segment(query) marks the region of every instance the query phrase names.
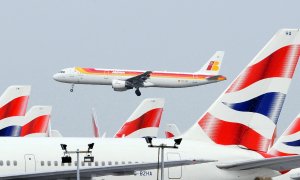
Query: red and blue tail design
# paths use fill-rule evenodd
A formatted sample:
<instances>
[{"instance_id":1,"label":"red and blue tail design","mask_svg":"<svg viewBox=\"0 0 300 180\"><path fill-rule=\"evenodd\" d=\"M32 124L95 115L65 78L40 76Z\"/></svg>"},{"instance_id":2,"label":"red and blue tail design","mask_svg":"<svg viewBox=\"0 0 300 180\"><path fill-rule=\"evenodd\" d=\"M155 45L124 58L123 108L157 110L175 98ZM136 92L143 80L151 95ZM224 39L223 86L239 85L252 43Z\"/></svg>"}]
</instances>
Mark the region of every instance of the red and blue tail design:
<instances>
[{"instance_id":1,"label":"red and blue tail design","mask_svg":"<svg viewBox=\"0 0 300 180\"><path fill-rule=\"evenodd\" d=\"M268 152L268 154L271 154L277 156L278 156L299 155L300 153L300 113L293 121L280 137L278 139L274 145L272 146Z\"/></svg>"},{"instance_id":2,"label":"red and blue tail design","mask_svg":"<svg viewBox=\"0 0 300 180\"><path fill-rule=\"evenodd\" d=\"M266 152L272 140L278 119L281 110L300 55L300 33L298 29L282 29L276 33L272 39L267 44L231 84L191 129L187 131L184 137L191 138L199 138L196 131L202 131L215 143L223 145L240 145L253 150Z\"/></svg>"},{"instance_id":3,"label":"red and blue tail design","mask_svg":"<svg viewBox=\"0 0 300 180\"><path fill-rule=\"evenodd\" d=\"M53 109L49 106L33 106L26 114L25 116L20 116L17 118L7 120L4 122L0 124L0 136L11 136L15 137L32 136L46 136L47 134L49 124L51 109Z\"/></svg>"}]
</instances>

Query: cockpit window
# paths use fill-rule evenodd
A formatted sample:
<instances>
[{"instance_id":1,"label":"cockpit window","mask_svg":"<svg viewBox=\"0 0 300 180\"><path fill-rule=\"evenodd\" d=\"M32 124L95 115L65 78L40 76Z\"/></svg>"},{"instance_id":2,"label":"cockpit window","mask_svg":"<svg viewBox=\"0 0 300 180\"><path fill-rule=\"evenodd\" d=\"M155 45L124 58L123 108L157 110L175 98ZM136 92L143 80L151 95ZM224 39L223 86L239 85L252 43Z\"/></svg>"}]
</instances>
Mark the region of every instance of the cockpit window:
<instances>
[{"instance_id":1,"label":"cockpit window","mask_svg":"<svg viewBox=\"0 0 300 180\"><path fill-rule=\"evenodd\" d=\"M60 73L65 73L65 71L60 71Z\"/></svg>"}]
</instances>

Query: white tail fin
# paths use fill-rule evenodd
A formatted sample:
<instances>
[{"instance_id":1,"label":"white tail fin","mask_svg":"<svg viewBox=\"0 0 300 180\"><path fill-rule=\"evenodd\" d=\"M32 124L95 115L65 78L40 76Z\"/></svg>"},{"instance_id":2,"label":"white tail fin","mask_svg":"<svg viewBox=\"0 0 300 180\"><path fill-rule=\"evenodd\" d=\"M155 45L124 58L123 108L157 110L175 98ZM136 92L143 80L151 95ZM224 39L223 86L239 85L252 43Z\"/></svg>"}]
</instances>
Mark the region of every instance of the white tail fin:
<instances>
[{"instance_id":1,"label":"white tail fin","mask_svg":"<svg viewBox=\"0 0 300 180\"><path fill-rule=\"evenodd\" d=\"M57 130L51 130L51 137L63 137L61 133Z\"/></svg>"},{"instance_id":2,"label":"white tail fin","mask_svg":"<svg viewBox=\"0 0 300 180\"><path fill-rule=\"evenodd\" d=\"M175 125L177 124L167 124L165 131L166 138L174 138L180 136L181 134L177 126Z\"/></svg>"},{"instance_id":3,"label":"white tail fin","mask_svg":"<svg viewBox=\"0 0 300 180\"><path fill-rule=\"evenodd\" d=\"M101 138L106 138L106 132L103 133Z\"/></svg>"},{"instance_id":4,"label":"white tail fin","mask_svg":"<svg viewBox=\"0 0 300 180\"><path fill-rule=\"evenodd\" d=\"M92 110L92 126L94 137L100 137L98 123L96 113L94 107Z\"/></svg>"},{"instance_id":5,"label":"white tail fin","mask_svg":"<svg viewBox=\"0 0 300 180\"><path fill-rule=\"evenodd\" d=\"M299 58L300 52L300 34L299 29L283 29L278 31L266 45L254 58L248 65L221 95L209 108L199 120L183 136L184 138L197 139L203 139L203 131L214 143L225 145L241 145L250 149L260 151L267 151L272 140L275 130L278 118L281 110Z\"/></svg>"},{"instance_id":6,"label":"white tail fin","mask_svg":"<svg viewBox=\"0 0 300 180\"><path fill-rule=\"evenodd\" d=\"M297 155L299 155L300 153L300 114L298 114L298 115L284 132L278 139L268 152L270 154L278 156Z\"/></svg>"},{"instance_id":7,"label":"white tail fin","mask_svg":"<svg viewBox=\"0 0 300 180\"><path fill-rule=\"evenodd\" d=\"M220 72L222 62L224 55L224 51L217 51L209 60L199 71L195 72L196 74L213 75L219 75L219 70Z\"/></svg>"},{"instance_id":8,"label":"white tail fin","mask_svg":"<svg viewBox=\"0 0 300 180\"><path fill-rule=\"evenodd\" d=\"M137 138L146 136L157 137L159 127L162 113L164 104L164 99L158 98L155 98L151 99L146 99L142 101L142 102L137 108L134 112L123 125L114 137L118 138L125 137Z\"/></svg>"}]
</instances>

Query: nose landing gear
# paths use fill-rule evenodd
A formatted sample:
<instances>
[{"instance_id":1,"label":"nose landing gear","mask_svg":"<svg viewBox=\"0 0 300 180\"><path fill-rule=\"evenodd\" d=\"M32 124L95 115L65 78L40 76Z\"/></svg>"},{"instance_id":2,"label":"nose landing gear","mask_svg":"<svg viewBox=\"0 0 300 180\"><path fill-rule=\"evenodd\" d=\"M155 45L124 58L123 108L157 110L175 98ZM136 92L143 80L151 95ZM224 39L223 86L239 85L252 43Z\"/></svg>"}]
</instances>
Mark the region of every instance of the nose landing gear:
<instances>
[{"instance_id":1,"label":"nose landing gear","mask_svg":"<svg viewBox=\"0 0 300 180\"><path fill-rule=\"evenodd\" d=\"M74 88L74 84L72 84L70 90L70 92L73 92Z\"/></svg>"}]
</instances>

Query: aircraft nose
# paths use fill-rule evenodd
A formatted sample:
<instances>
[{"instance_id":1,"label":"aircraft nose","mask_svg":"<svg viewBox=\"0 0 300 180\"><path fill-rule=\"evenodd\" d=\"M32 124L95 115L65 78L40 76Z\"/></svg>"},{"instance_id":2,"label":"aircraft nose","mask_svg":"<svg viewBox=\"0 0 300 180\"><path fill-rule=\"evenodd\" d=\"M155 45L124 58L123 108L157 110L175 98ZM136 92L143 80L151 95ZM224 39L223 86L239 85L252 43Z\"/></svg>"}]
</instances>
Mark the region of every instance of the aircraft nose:
<instances>
[{"instance_id":1,"label":"aircraft nose","mask_svg":"<svg viewBox=\"0 0 300 180\"><path fill-rule=\"evenodd\" d=\"M60 81L61 79L61 74L57 73L53 75L53 79L57 81Z\"/></svg>"}]
</instances>

